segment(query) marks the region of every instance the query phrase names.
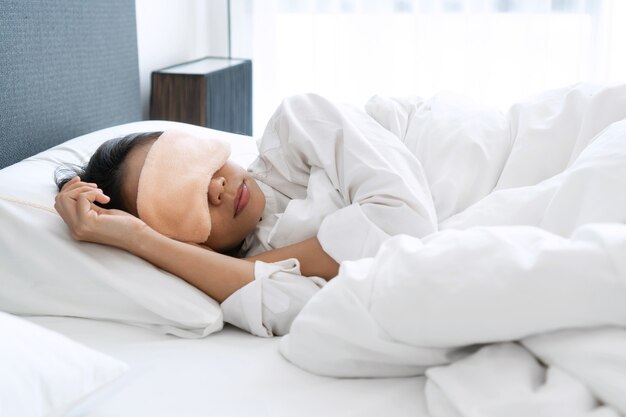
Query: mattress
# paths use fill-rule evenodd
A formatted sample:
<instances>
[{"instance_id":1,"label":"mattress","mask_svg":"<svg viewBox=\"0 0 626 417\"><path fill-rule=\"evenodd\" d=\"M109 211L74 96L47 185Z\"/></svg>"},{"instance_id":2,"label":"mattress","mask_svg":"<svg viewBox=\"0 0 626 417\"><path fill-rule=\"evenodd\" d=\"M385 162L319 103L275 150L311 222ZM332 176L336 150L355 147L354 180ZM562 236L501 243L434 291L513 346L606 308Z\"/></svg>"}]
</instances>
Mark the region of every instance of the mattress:
<instances>
[{"instance_id":1,"label":"mattress","mask_svg":"<svg viewBox=\"0 0 626 417\"><path fill-rule=\"evenodd\" d=\"M165 417L178 416L191 417L212 415L227 416L375 416L414 417L427 416L423 395L424 377L369 379L341 379L317 376L293 366L280 355L277 348L280 338L259 338L227 325L222 331L201 339L184 339L129 325L90 319L44 316L31 316L28 320L127 363L131 367L124 375L87 398L70 411L65 417L134 417L138 416Z\"/></svg>"}]
</instances>

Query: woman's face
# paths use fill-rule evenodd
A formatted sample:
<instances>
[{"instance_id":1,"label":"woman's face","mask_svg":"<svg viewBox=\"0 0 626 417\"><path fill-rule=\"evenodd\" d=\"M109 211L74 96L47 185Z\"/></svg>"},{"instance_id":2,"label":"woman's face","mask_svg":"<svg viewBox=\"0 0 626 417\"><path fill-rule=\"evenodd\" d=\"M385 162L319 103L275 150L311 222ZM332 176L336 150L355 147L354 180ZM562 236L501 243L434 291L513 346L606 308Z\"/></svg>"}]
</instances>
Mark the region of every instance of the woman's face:
<instances>
[{"instance_id":1,"label":"woman's face","mask_svg":"<svg viewBox=\"0 0 626 417\"><path fill-rule=\"evenodd\" d=\"M211 233L205 245L218 252L224 252L237 247L255 228L261 217L265 206L265 197L258 184L245 169L233 162L227 161L213 176L209 184L207 196L211 220ZM137 194L139 178L146 157L154 141L134 147L125 159L123 170L125 178L122 189L122 197L132 214L138 217L137 208Z\"/></svg>"}]
</instances>

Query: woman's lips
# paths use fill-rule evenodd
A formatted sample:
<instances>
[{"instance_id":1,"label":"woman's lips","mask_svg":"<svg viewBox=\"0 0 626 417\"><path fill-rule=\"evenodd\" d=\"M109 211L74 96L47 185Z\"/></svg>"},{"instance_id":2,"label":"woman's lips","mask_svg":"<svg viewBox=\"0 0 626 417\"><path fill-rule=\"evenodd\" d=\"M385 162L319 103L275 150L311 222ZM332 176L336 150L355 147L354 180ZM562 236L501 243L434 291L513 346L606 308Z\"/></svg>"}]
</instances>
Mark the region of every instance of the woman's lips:
<instances>
[{"instance_id":1,"label":"woman's lips","mask_svg":"<svg viewBox=\"0 0 626 417\"><path fill-rule=\"evenodd\" d=\"M240 212L244 210L244 209L248 203L250 197L250 193L247 185L243 182L238 191L235 199L234 206L234 213L235 211L234 217L236 217Z\"/></svg>"}]
</instances>

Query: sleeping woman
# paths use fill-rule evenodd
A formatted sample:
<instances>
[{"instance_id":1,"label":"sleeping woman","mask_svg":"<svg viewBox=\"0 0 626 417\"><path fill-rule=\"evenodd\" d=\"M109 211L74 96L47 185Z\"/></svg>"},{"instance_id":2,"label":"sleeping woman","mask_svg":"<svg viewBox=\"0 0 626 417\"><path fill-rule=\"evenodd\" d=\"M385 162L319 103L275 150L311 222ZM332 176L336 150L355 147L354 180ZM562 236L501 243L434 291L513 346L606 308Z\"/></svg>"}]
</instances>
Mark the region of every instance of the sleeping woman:
<instances>
[{"instance_id":1,"label":"sleeping woman","mask_svg":"<svg viewBox=\"0 0 626 417\"><path fill-rule=\"evenodd\" d=\"M422 237L435 231L437 222L433 203L421 164L399 139L362 111L352 107L334 104L316 95L299 95L284 100L270 120L262 137L258 140L259 156L247 170L229 160L230 149L227 143L178 131L136 133L104 142L85 166L57 178L58 194L54 205L76 240L105 244L124 249L181 278L221 303L225 321L259 336L281 335L288 332L292 321L303 306L325 283L336 275L341 262L374 255L388 237L399 234Z\"/></svg>"}]
</instances>

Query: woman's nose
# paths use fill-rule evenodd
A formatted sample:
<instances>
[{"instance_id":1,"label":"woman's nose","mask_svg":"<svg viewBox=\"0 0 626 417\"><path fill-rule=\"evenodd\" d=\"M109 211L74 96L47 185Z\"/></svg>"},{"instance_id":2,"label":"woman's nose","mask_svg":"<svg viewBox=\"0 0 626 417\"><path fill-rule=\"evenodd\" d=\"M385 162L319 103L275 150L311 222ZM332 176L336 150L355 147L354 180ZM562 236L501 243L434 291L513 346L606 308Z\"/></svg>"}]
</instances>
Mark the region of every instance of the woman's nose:
<instances>
[{"instance_id":1,"label":"woman's nose","mask_svg":"<svg viewBox=\"0 0 626 417\"><path fill-rule=\"evenodd\" d=\"M225 191L226 181L224 177L215 177L210 180L209 186L209 202L213 205L219 205L222 203Z\"/></svg>"}]
</instances>

